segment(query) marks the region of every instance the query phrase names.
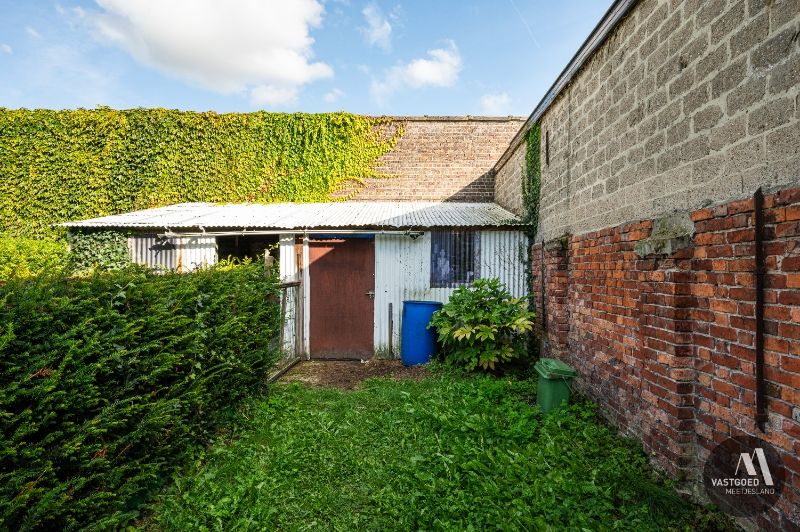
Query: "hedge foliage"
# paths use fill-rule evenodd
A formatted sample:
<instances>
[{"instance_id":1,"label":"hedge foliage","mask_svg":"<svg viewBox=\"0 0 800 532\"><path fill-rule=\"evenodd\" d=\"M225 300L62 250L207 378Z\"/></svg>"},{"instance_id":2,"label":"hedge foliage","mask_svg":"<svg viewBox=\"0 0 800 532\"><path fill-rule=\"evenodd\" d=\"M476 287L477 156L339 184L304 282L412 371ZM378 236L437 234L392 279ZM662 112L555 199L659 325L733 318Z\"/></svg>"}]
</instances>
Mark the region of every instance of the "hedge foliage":
<instances>
[{"instance_id":1,"label":"hedge foliage","mask_svg":"<svg viewBox=\"0 0 800 532\"><path fill-rule=\"evenodd\" d=\"M402 130L386 127L388 119L359 116L346 113L314 114L285 114L261 112L238 114L197 113L160 109L113 110L108 108L67 111L33 110L0 110L0 232L15 236L52 235L50 224L189 201L228 202L324 201L367 177L376 175L375 164L380 156L392 149Z\"/></svg>"},{"instance_id":2,"label":"hedge foliage","mask_svg":"<svg viewBox=\"0 0 800 532\"><path fill-rule=\"evenodd\" d=\"M35 529L118 528L137 516L137 510L163 483L197 443L205 443L234 404L259 386L277 355L275 343L280 325L276 279L256 263L236 266L221 266L191 274L153 274L136 267L82 278L42 276L26 281L9 281L0 291L0 529L25 530Z\"/></svg>"},{"instance_id":3,"label":"hedge foliage","mask_svg":"<svg viewBox=\"0 0 800 532\"><path fill-rule=\"evenodd\" d=\"M24 278L48 272L54 273L63 270L67 262L67 247L64 242L18 237L0 238L0 282L12 278Z\"/></svg>"}]
</instances>

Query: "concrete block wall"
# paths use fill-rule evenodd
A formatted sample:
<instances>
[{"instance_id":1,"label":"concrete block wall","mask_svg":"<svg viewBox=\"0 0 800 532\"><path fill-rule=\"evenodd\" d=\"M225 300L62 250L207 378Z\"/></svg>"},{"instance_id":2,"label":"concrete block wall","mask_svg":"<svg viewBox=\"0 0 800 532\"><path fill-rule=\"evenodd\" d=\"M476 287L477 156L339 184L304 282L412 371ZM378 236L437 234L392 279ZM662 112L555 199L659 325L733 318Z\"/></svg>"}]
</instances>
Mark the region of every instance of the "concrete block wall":
<instances>
[{"instance_id":1,"label":"concrete block wall","mask_svg":"<svg viewBox=\"0 0 800 532\"><path fill-rule=\"evenodd\" d=\"M394 150L381 159L378 171L395 176L388 179L368 179L365 187L360 190L354 199L365 201L436 201L491 202L494 198L494 179L493 166L524 122L523 118L515 117L396 117L394 121L405 129Z\"/></svg>"},{"instance_id":2,"label":"concrete block wall","mask_svg":"<svg viewBox=\"0 0 800 532\"><path fill-rule=\"evenodd\" d=\"M542 118L542 164L541 236L545 241L567 232L578 234L652 216L674 209L696 209L707 203L750 195L758 186L775 187L800 182L800 4L799 0L645 0L637 4L547 110ZM511 157L505 157L498 166L495 189L498 203L519 212L521 205L513 199L521 193L520 182L525 143L512 146ZM545 163L545 137L549 137L549 164Z\"/></svg>"},{"instance_id":3,"label":"concrete block wall","mask_svg":"<svg viewBox=\"0 0 800 532\"><path fill-rule=\"evenodd\" d=\"M532 251L533 291L545 319L540 321L546 354L564 359L580 371L576 383L622 431L640 439L655 462L674 477L697 482L710 449L730 435L745 433L764 438L781 451L788 475L784 496L774 508L745 525L765 529L800 530L800 330L800 280L797 276L800 227L800 0L641 0L629 12L541 116L542 197L537 242ZM754 424L754 238L752 193L759 187L765 188L766 247L765 354L769 421L763 434ZM520 135L496 164L495 201L520 214L525 141ZM691 229L688 245L657 254L645 252L660 221L673 212L682 210Z\"/></svg>"},{"instance_id":4,"label":"concrete block wall","mask_svg":"<svg viewBox=\"0 0 800 532\"><path fill-rule=\"evenodd\" d=\"M525 171L526 142L522 142L511 152L508 161L497 169L495 179L494 201L507 210L521 216L524 215L524 205L521 186Z\"/></svg>"}]
</instances>

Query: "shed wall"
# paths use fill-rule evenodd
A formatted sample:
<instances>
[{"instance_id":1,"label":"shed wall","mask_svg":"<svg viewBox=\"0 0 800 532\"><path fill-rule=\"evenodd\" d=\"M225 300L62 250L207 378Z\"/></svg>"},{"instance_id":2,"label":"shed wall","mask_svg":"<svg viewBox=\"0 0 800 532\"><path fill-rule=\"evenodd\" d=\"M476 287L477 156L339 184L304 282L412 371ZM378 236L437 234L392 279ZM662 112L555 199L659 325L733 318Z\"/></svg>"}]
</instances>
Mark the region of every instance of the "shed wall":
<instances>
[{"instance_id":1,"label":"shed wall","mask_svg":"<svg viewBox=\"0 0 800 532\"><path fill-rule=\"evenodd\" d=\"M376 235L375 240L376 267L375 272L375 303L374 342L376 354L380 356L399 356L402 300L430 300L446 302L455 288L430 288L431 235L428 231L415 240L403 235ZM524 258L527 239L521 231L481 231L480 236L481 278L496 277L505 283L512 295L519 297L526 295ZM391 316L393 325L392 349L389 353L389 303L393 305Z\"/></svg>"},{"instance_id":2,"label":"shed wall","mask_svg":"<svg viewBox=\"0 0 800 532\"><path fill-rule=\"evenodd\" d=\"M215 237L173 237L168 240L175 248L166 250L156 234L134 234L127 239L132 262L150 267L150 268L172 270L182 272L188 272L201 268L211 266L217 263L217 250Z\"/></svg>"}]
</instances>

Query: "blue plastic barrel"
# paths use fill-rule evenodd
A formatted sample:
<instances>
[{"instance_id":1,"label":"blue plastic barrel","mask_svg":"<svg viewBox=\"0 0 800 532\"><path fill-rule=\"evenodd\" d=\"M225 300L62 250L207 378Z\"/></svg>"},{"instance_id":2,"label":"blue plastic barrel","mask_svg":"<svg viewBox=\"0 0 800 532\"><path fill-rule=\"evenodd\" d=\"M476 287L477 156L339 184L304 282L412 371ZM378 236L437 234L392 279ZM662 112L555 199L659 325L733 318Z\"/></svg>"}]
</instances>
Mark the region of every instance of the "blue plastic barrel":
<instances>
[{"instance_id":1,"label":"blue plastic barrel","mask_svg":"<svg viewBox=\"0 0 800 532\"><path fill-rule=\"evenodd\" d=\"M401 336L401 358L404 365L409 366L428 363L438 349L435 330L427 328L433 314L442 307L442 303L434 301L410 301L403 301Z\"/></svg>"}]
</instances>

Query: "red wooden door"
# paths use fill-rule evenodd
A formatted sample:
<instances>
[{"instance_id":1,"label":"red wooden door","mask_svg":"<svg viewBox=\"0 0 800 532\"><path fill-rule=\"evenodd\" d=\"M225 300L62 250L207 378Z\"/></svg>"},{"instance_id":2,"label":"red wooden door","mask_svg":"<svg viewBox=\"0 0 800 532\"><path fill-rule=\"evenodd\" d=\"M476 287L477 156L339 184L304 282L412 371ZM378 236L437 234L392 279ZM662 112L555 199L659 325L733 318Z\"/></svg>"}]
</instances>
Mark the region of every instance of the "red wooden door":
<instances>
[{"instance_id":1,"label":"red wooden door","mask_svg":"<svg viewBox=\"0 0 800 532\"><path fill-rule=\"evenodd\" d=\"M374 243L373 239L353 238L354 239L309 240L310 312L310 353L312 358L331 358L364 359L371 358L373 353L374 293Z\"/></svg>"}]
</instances>

